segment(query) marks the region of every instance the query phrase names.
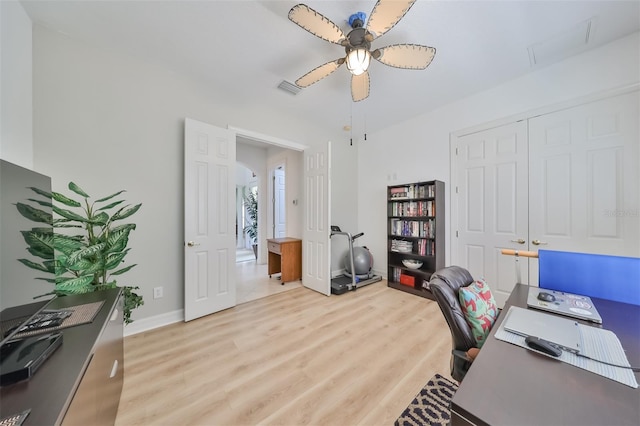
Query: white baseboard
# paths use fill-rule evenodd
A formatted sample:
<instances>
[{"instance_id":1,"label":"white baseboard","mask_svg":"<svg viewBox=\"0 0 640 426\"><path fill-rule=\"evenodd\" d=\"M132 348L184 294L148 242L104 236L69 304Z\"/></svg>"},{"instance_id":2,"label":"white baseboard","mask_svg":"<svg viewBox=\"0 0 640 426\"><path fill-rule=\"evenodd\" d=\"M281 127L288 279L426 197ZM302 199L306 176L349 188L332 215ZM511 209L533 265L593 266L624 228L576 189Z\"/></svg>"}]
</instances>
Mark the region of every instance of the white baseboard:
<instances>
[{"instance_id":1,"label":"white baseboard","mask_svg":"<svg viewBox=\"0 0 640 426\"><path fill-rule=\"evenodd\" d=\"M178 310L158 315L152 317L135 320L124 327L124 337L129 336L178 322L184 321L184 309Z\"/></svg>"}]
</instances>

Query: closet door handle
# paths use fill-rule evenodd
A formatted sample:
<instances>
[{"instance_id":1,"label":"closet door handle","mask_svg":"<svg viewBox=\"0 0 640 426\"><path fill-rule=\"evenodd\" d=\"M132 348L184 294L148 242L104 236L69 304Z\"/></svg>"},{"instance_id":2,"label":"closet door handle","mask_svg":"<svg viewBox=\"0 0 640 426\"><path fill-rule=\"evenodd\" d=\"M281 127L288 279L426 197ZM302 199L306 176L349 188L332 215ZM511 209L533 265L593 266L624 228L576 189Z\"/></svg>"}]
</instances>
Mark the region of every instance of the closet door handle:
<instances>
[{"instance_id":1,"label":"closet door handle","mask_svg":"<svg viewBox=\"0 0 640 426\"><path fill-rule=\"evenodd\" d=\"M525 244L526 241L523 239L519 239L515 240L511 240L509 241L514 242L520 244Z\"/></svg>"},{"instance_id":2,"label":"closet door handle","mask_svg":"<svg viewBox=\"0 0 640 426\"><path fill-rule=\"evenodd\" d=\"M537 240L532 240L532 244L535 245L545 245L548 243L535 239Z\"/></svg>"},{"instance_id":3,"label":"closet door handle","mask_svg":"<svg viewBox=\"0 0 640 426\"><path fill-rule=\"evenodd\" d=\"M188 248L189 247L199 246L200 244L201 243L196 243L192 241L189 241L187 244Z\"/></svg>"}]
</instances>

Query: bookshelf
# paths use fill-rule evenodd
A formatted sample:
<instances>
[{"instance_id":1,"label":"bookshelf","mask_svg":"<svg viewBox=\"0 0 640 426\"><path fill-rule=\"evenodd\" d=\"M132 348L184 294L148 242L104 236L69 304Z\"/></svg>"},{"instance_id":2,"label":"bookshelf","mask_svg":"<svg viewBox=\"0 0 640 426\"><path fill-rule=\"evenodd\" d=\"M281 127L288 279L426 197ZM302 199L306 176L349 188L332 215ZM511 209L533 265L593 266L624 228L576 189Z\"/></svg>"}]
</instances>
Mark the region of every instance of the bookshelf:
<instances>
[{"instance_id":1,"label":"bookshelf","mask_svg":"<svg viewBox=\"0 0 640 426\"><path fill-rule=\"evenodd\" d=\"M445 262L444 241L445 224L444 201L444 182L434 180L389 186L387 193L388 286L403 291L431 299L435 298L423 284L428 282L433 272L443 267ZM421 266L416 269L406 265L403 261L408 262L422 262Z\"/></svg>"}]
</instances>

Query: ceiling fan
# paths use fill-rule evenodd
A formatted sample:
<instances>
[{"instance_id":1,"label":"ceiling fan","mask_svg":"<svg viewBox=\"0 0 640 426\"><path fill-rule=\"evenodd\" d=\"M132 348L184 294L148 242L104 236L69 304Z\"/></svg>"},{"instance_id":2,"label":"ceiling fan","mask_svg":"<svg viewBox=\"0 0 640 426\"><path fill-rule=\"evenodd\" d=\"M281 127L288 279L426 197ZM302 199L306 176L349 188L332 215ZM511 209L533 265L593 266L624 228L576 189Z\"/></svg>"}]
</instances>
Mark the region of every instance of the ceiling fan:
<instances>
[{"instance_id":1,"label":"ceiling fan","mask_svg":"<svg viewBox=\"0 0 640 426\"><path fill-rule=\"evenodd\" d=\"M416 0L378 0L371 13L368 21L364 24L366 17L362 11L354 14L348 19L352 30L346 35L335 23L306 5L298 4L289 11L288 18L295 23L312 34L324 40L343 46L346 52L346 56L321 65L296 80L295 85L305 88L328 76L345 63L352 74L351 81L351 94L354 102L364 100L369 96L370 84L368 69L372 57L383 64L398 68L409 69L425 69L432 61L436 52L434 47L411 44L397 44L371 50L371 42L393 28L414 4Z\"/></svg>"}]
</instances>

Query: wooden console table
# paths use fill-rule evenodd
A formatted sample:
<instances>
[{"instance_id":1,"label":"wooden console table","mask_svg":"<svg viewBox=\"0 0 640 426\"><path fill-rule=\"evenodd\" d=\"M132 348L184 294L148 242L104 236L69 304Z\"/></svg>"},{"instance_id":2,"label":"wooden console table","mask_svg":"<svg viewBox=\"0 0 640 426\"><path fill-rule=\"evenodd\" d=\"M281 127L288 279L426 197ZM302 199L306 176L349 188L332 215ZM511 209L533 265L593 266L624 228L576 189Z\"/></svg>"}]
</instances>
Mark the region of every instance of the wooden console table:
<instances>
[{"instance_id":1,"label":"wooden console table","mask_svg":"<svg viewBox=\"0 0 640 426\"><path fill-rule=\"evenodd\" d=\"M282 285L286 282L298 280L302 279L302 261L301 254L302 242L300 239L284 237L284 238L267 239L268 249L268 271L269 277L276 273L281 273Z\"/></svg>"}]
</instances>

